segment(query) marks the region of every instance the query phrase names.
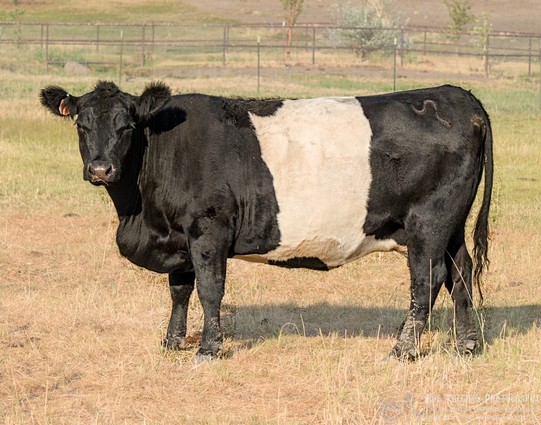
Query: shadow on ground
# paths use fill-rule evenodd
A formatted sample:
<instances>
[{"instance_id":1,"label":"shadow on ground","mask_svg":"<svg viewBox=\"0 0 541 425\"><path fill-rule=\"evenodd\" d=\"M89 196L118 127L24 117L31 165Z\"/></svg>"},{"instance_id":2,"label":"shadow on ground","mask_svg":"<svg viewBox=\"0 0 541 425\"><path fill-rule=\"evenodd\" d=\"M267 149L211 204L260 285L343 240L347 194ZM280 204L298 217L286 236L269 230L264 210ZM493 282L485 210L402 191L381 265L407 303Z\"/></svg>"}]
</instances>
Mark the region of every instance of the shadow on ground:
<instances>
[{"instance_id":1,"label":"shadow on ground","mask_svg":"<svg viewBox=\"0 0 541 425\"><path fill-rule=\"evenodd\" d=\"M281 335L299 335L309 337L317 337L321 335L335 335L343 337L389 337L396 336L396 332L406 314L406 309L334 305L324 302L306 306L301 306L294 303L284 303L260 305L237 306L225 305L223 311L223 324L226 334L236 339L252 341L271 339ZM484 326L484 335L486 343L490 344L496 339L525 334L535 327L541 327L541 305L525 305L508 307L484 307L476 311L476 320ZM453 323L453 311L449 308L438 308L433 313L431 327L434 331L449 332Z\"/></svg>"}]
</instances>

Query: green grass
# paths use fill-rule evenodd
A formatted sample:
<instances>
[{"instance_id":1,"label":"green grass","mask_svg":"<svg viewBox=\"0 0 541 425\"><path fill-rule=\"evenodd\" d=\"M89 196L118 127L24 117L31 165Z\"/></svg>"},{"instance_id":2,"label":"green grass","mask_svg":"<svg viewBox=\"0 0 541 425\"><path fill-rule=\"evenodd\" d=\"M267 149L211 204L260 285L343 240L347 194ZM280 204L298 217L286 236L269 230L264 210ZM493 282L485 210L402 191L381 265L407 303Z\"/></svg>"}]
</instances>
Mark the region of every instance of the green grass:
<instances>
[{"instance_id":1,"label":"green grass","mask_svg":"<svg viewBox=\"0 0 541 425\"><path fill-rule=\"evenodd\" d=\"M404 259L396 254L374 254L329 273L290 270L230 261L223 314L226 358L194 370L188 362L197 347L173 354L158 347L167 323L169 303L166 277L137 268L121 258L115 245L116 215L104 190L84 183L75 129L70 120L52 116L38 104L38 90L50 84L61 85L77 96L91 90L97 78L117 79L116 69L88 76L71 76L54 67L47 75L42 68L27 72L0 70L0 340L0 414L5 424L46 423L250 424L441 423L537 423L541 413L537 402L515 401L511 397L541 398L539 347L541 308L541 237L541 149L540 109L537 83L519 78L508 80L445 80L435 77L398 79L399 90L450 82L472 90L488 109L493 125L496 169L492 209L491 269L485 276L485 307L478 312L486 345L481 353L472 359L456 357L452 343L452 310L448 294L439 295L430 330L422 340L429 355L412 364L386 360L395 331L409 303L408 274ZM232 66L219 71L190 64L192 73L180 78L148 69L146 74L122 79L121 88L137 95L150 80L162 79L177 93L198 92L227 96L278 97L373 94L392 91L392 79L348 75L331 63L322 70L294 65L288 73L277 60L266 67L258 94L254 73ZM189 333L196 336L202 324L202 309L195 297L189 307ZM219 414L207 407L217 406Z\"/></svg>"}]
</instances>

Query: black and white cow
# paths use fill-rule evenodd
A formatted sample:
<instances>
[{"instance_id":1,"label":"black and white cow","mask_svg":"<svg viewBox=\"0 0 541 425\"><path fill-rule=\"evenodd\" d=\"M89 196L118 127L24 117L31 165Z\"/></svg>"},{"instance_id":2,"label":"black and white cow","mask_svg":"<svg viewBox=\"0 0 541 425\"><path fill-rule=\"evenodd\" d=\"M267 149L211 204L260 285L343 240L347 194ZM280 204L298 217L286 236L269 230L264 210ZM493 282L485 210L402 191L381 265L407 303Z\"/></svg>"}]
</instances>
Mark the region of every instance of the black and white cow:
<instances>
[{"instance_id":1,"label":"black and white cow","mask_svg":"<svg viewBox=\"0 0 541 425\"><path fill-rule=\"evenodd\" d=\"M462 352L473 352L478 340L472 313L472 272L476 281L487 264L488 222L493 176L492 134L488 116L478 99L459 87L446 86L367 97L329 97L277 100L232 99L199 94L171 95L169 87L160 83L150 84L139 97L123 92L111 82L99 82L92 91L77 98L56 85L42 89L40 102L54 114L76 118L84 179L106 188L119 215L117 241L121 254L136 264L159 273L169 273L172 312L164 345L175 350L184 344L188 303L195 282L204 313L203 337L195 361L216 357L222 348L220 313L228 257L289 267L302 267L327 270L344 264L371 252L407 248L411 282L411 304L392 354L404 359L418 356L418 340L440 289L444 283L454 299L458 350ZM465 223L486 167L483 200L474 230L475 271L465 243Z\"/></svg>"}]
</instances>

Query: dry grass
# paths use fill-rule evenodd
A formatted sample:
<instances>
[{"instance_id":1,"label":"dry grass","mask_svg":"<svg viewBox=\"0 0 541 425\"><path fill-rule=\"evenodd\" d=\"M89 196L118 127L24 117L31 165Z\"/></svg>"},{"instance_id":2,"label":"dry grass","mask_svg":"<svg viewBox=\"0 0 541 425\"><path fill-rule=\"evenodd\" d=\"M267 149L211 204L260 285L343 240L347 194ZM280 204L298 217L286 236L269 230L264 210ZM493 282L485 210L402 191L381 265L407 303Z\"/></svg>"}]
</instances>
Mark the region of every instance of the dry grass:
<instances>
[{"instance_id":1,"label":"dry grass","mask_svg":"<svg viewBox=\"0 0 541 425\"><path fill-rule=\"evenodd\" d=\"M224 358L194 369L189 361L197 346L182 352L164 352L159 344L167 325L170 304L166 278L140 269L120 257L114 244L115 214L103 192L82 181L74 128L49 116L37 106L36 90L47 83L57 83L77 89L89 88L94 81L64 77L29 77L3 74L12 93L0 100L0 416L5 424L286 424L486 423L499 424L541 422L541 361L538 353L541 341L540 239L540 132L536 110L512 112L502 106L521 84L486 81L477 86L492 115L496 137L496 179L491 270L486 277L486 306L478 312L486 347L476 358L461 358L453 352L451 303L446 293L439 297L430 330L422 340L428 355L411 364L386 358L394 342L394 333L409 303L408 274L404 258L396 254L374 254L330 273L286 270L231 260L223 309L226 338ZM169 81L176 90L234 93L245 90L242 77ZM309 80L267 81L269 94L331 94L333 87L317 87ZM191 301L189 334L196 342L203 317L197 299ZM139 92L146 81L134 79L125 89ZM353 81L351 89L362 89L361 79Z\"/></svg>"},{"instance_id":2,"label":"dry grass","mask_svg":"<svg viewBox=\"0 0 541 425\"><path fill-rule=\"evenodd\" d=\"M489 307L481 312L486 322L487 351L474 359L456 357L449 342L450 307L447 295L438 305L433 330L424 340L432 354L412 364L385 359L394 341L393 332L408 303L404 259L393 255L376 255L331 273L289 271L231 261L223 314L226 333L225 358L193 370L189 360L196 346L186 352L166 353L158 346L165 329L169 303L165 278L137 269L118 256L113 241L114 225L108 212L93 216L65 217L61 208L55 214L26 216L9 214L2 217L5 224L2 248L3 281L2 292L0 411L6 423L271 423L385 423L399 419L400 423L480 422L490 417L500 418L489 423L535 423L539 396L539 319L541 310L533 282L500 282L506 287L490 290ZM195 336L201 325L201 309L194 299L190 313L190 334ZM512 301L517 295L530 293L527 302ZM493 253L494 264L503 260Z\"/></svg>"}]
</instances>

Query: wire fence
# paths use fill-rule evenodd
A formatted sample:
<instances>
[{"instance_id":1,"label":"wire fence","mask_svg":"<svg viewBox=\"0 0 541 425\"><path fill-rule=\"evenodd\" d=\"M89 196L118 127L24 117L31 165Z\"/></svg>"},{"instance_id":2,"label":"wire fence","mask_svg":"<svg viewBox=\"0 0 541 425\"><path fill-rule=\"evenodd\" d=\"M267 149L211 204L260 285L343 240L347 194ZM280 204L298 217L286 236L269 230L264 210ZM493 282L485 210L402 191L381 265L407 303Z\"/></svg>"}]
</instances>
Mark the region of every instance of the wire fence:
<instances>
[{"instance_id":1,"label":"wire fence","mask_svg":"<svg viewBox=\"0 0 541 425\"><path fill-rule=\"evenodd\" d=\"M91 24L71 23L26 23L9 21L0 23L0 68L36 70L50 72L70 62L77 62L93 72L141 73L146 69L163 70L186 67L255 67L257 63L272 67L293 64L362 66L363 61L389 64L389 58L396 54L398 68L418 68L430 57L459 57L471 59L470 71L487 76L499 73L509 73L530 78L541 74L541 34L492 32L484 34L474 32L454 33L438 28L422 27L382 28L343 27L326 24L303 24L291 28L293 35L289 46L287 34L288 28L282 25L215 24L209 25L98 23ZM370 42L370 35L386 33L385 42L378 45Z\"/></svg>"}]
</instances>

